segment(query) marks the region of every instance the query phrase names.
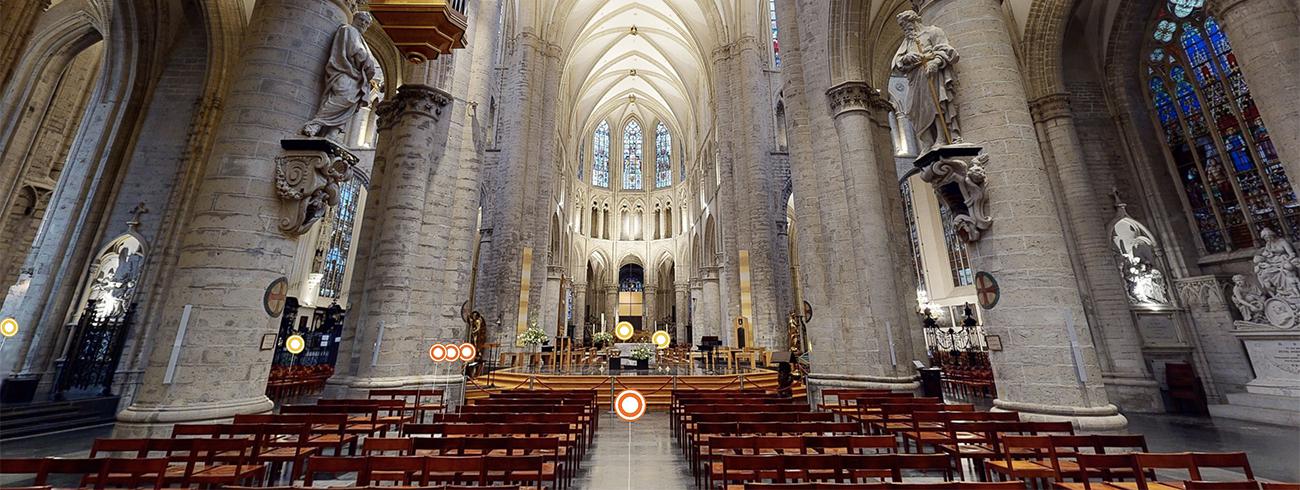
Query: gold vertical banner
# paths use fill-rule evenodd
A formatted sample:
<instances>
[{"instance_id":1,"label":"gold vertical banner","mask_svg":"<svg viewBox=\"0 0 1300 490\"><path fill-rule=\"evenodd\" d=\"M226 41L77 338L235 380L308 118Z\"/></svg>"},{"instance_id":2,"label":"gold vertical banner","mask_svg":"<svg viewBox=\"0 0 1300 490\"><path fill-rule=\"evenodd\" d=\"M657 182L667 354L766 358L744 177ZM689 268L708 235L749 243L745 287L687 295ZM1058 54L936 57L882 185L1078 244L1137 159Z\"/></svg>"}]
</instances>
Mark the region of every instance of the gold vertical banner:
<instances>
[{"instance_id":1,"label":"gold vertical banner","mask_svg":"<svg viewBox=\"0 0 1300 490\"><path fill-rule=\"evenodd\" d=\"M531 247L524 247L522 253L522 266L519 304L517 320L517 329L516 346L522 346L518 338L528 327L528 316L529 294L531 282L532 256L532 251Z\"/></svg>"},{"instance_id":2,"label":"gold vertical banner","mask_svg":"<svg viewBox=\"0 0 1300 490\"><path fill-rule=\"evenodd\" d=\"M748 250L739 250L740 306L741 316L745 318L749 326L746 330L745 346L752 346L753 341L752 334L753 330L752 291L752 285L750 265L750 259Z\"/></svg>"}]
</instances>

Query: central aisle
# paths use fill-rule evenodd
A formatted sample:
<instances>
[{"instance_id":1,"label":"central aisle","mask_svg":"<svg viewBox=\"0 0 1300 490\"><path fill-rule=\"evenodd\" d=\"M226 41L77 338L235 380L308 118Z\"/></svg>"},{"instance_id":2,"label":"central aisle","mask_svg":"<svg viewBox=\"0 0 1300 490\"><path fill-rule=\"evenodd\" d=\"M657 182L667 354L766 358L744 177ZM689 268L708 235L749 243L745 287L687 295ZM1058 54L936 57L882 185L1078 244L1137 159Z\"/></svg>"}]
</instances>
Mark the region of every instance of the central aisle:
<instances>
[{"instance_id":1,"label":"central aisle","mask_svg":"<svg viewBox=\"0 0 1300 490\"><path fill-rule=\"evenodd\" d=\"M609 413L603 414L593 444L588 452L589 457L576 476L574 488L584 490L617 490L634 489L673 490L694 488L694 484L688 467L677 446L673 444L668 415L664 412L648 412L638 421L632 424L630 446L628 423ZM628 487L629 461L632 469L632 486Z\"/></svg>"}]
</instances>

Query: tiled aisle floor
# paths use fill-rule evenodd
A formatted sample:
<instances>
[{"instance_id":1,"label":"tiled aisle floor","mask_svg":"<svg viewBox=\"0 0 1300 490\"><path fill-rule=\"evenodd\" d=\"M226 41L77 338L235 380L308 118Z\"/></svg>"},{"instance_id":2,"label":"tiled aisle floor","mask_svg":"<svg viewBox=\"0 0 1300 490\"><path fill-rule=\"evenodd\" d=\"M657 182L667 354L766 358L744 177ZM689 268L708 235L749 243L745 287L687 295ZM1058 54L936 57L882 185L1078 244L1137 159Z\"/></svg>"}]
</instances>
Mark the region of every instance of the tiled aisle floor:
<instances>
[{"instance_id":1,"label":"tiled aisle floor","mask_svg":"<svg viewBox=\"0 0 1300 490\"><path fill-rule=\"evenodd\" d=\"M631 426L631 441L629 442L629 424L607 412L600 421L600 428L584 462L574 481L574 488L586 490L664 490L693 489L694 485L689 469L679 449L673 442L667 414L662 412L649 412ZM632 482L629 487L629 474Z\"/></svg>"}]
</instances>

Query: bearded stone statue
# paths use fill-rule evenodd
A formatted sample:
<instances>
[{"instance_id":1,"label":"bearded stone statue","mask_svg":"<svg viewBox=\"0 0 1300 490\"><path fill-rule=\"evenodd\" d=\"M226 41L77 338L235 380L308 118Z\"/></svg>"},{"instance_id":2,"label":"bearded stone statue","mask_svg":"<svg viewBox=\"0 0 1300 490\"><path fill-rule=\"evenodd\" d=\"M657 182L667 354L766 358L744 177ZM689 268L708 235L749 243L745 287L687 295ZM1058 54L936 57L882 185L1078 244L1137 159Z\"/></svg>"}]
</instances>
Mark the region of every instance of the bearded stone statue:
<instances>
[{"instance_id":1,"label":"bearded stone statue","mask_svg":"<svg viewBox=\"0 0 1300 490\"><path fill-rule=\"evenodd\" d=\"M958 61L958 53L950 44L943 30L935 26L922 24L919 16L915 11L907 10L897 15L897 21L903 30L904 38L893 59L892 68L908 78L908 93L906 107L902 107L912 124L919 145L918 152L922 154L945 145L961 142L957 109L954 99L956 76L953 65Z\"/></svg>"},{"instance_id":2,"label":"bearded stone statue","mask_svg":"<svg viewBox=\"0 0 1300 490\"><path fill-rule=\"evenodd\" d=\"M369 12L358 12L353 17L351 24L340 26L334 37L325 73L326 83L316 115L301 130L302 134L312 137L328 136L333 132L338 131L350 121L360 107L371 106L381 97L384 78L379 64L362 37L374 20Z\"/></svg>"}]
</instances>

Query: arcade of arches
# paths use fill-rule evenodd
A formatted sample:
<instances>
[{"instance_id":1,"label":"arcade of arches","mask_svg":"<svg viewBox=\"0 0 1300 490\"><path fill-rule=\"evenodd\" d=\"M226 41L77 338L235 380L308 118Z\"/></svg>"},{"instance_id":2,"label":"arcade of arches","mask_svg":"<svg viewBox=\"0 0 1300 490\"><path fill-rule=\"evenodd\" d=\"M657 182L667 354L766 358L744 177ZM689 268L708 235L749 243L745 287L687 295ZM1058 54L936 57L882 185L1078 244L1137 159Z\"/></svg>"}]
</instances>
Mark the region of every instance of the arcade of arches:
<instances>
[{"instance_id":1,"label":"arcade of arches","mask_svg":"<svg viewBox=\"0 0 1300 490\"><path fill-rule=\"evenodd\" d=\"M800 380L812 396L826 388L920 389L917 361L969 377L989 389L955 392L1033 420L1069 420L1088 430L1122 429L1131 414L1191 412L1258 423L1300 425L1300 259L1291 243L1300 240L1300 6L1293 0L434 0L455 22L447 42L410 43L384 0L24 0L0 3L0 315L20 325L0 346L4 404L112 395L117 435L166 434L169 425L271 411L279 401L268 388L290 376L318 376L321 396L363 396L367 389L439 385L459 394L469 382L427 362L431 342L477 342L484 354L474 371L531 349L518 339L533 327L545 332L551 349L587 352L597 334L629 321L642 342L650 331L667 330L677 346L802 352ZM956 54L942 70L956 81L918 94L895 55L906 38L898 16L909 9L940 30ZM945 98L939 117L959 122L961 140L982 150L953 176L919 158L929 151L906 105L916 98ZM342 59L365 69L348 109L325 118ZM307 336L307 353L286 354L283 340L294 333ZM373 25L343 29L361 10L373 12ZM312 155L325 155L346 171L310 165ZM295 170L321 186L292 188ZM321 134L303 135L307 121L327 121Z\"/></svg>"}]
</instances>

